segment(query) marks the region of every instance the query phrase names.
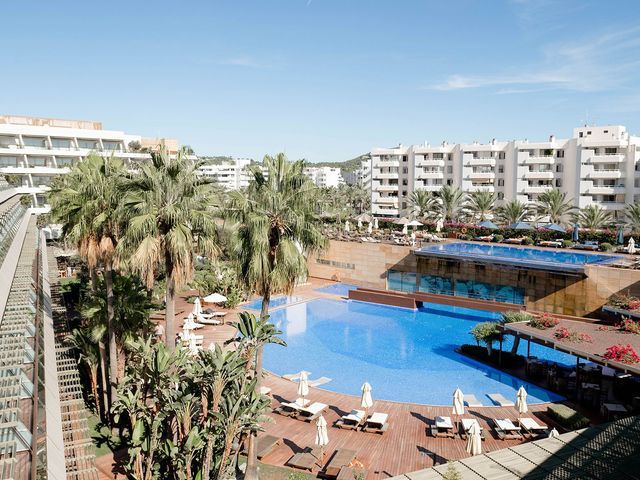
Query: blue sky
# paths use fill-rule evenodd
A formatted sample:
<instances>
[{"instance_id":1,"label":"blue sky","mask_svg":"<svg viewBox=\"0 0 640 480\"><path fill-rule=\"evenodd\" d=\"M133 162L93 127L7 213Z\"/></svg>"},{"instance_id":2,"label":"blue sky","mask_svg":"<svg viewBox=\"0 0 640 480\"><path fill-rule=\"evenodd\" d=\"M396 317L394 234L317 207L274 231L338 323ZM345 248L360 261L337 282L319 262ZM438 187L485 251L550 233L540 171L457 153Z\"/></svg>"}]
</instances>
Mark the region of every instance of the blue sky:
<instances>
[{"instance_id":1,"label":"blue sky","mask_svg":"<svg viewBox=\"0 0 640 480\"><path fill-rule=\"evenodd\" d=\"M3 54L0 105L3 113L101 120L105 127L150 136L173 136L202 154L222 154L260 158L265 154L285 151L291 157L317 161L349 159L376 146L430 142L526 138L543 140L550 134L566 138L579 123L622 123L635 133L640 132L640 3L636 1L467 0L429 1L391 0L284 0L155 2L34 2L6 2L3 6Z\"/></svg>"}]
</instances>

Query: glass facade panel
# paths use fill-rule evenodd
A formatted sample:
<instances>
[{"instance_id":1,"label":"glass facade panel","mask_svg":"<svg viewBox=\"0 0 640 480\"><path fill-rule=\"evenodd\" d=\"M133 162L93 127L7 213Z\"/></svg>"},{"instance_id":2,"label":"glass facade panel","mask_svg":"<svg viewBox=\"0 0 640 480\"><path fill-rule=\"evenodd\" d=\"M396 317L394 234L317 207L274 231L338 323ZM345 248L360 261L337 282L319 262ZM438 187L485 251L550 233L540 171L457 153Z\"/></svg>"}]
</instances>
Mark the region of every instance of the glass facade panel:
<instances>
[{"instance_id":1,"label":"glass facade panel","mask_svg":"<svg viewBox=\"0 0 640 480\"><path fill-rule=\"evenodd\" d=\"M80 139L79 138L78 143L79 148L86 149L97 149L98 147L98 142L95 140Z\"/></svg>"},{"instance_id":2,"label":"glass facade panel","mask_svg":"<svg viewBox=\"0 0 640 480\"><path fill-rule=\"evenodd\" d=\"M51 140L52 148L57 149L70 149L72 148L72 144L70 139L62 139L52 138Z\"/></svg>"},{"instance_id":3,"label":"glass facade panel","mask_svg":"<svg viewBox=\"0 0 640 480\"><path fill-rule=\"evenodd\" d=\"M416 273L412 272L404 272L392 270L389 270L387 276L387 289L392 290L407 292L415 292L416 288Z\"/></svg>"},{"instance_id":4,"label":"glass facade panel","mask_svg":"<svg viewBox=\"0 0 640 480\"><path fill-rule=\"evenodd\" d=\"M74 165L75 163L75 158L71 157L58 157L56 158L57 166L60 167L70 167Z\"/></svg>"},{"instance_id":5,"label":"glass facade panel","mask_svg":"<svg viewBox=\"0 0 640 480\"><path fill-rule=\"evenodd\" d=\"M120 150L120 142L116 141L104 141L103 139L103 144L104 150L108 150L111 151L116 150Z\"/></svg>"},{"instance_id":6,"label":"glass facade panel","mask_svg":"<svg viewBox=\"0 0 640 480\"><path fill-rule=\"evenodd\" d=\"M25 146L29 147L46 148L46 140L45 138L37 137L24 137L23 135L23 142Z\"/></svg>"},{"instance_id":7,"label":"glass facade panel","mask_svg":"<svg viewBox=\"0 0 640 480\"><path fill-rule=\"evenodd\" d=\"M47 161L45 157L28 157L28 162L31 167L42 167L47 166Z\"/></svg>"},{"instance_id":8,"label":"glass facade panel","mask_svg":"<svg viewBox=\"0 0 640 480\"><path fill-rule=\"evenodd\" d=\"M14 167L19 166L17 157L13 156L0 156L0 167Z\"/></svg>"}]
</instances>

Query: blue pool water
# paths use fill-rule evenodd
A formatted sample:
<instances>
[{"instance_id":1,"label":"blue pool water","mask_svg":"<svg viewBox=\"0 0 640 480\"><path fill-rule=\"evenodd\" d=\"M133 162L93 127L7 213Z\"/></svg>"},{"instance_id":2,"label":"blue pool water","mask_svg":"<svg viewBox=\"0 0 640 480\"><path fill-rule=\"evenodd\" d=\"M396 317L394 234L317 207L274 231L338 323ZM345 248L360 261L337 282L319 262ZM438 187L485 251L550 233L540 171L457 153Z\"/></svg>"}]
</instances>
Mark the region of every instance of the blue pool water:
<instances>
[{"instance_id":1,"label":"blue pool water","mask_svg":"<svg viewBox=\"0 0 640 480\"><path fill-rule=\"evenodd\" d=\"M458 387L465 393L474 394L484 405L492 405L486 395L490 393L500 393L515 400L516 391L523 383L529 394L529 402L536 403L561 400L562 397L456 353L454 349L463 343L476 343L468 332L476 323L499 318L496 313L430 304L416 311L353 301L337 301L325 299L318 299L282 308L271 313L271 319L282 332L288 346L266 345L263 366L279 375L306 370L311 372L310 378L329 377L332 381L320 387L337 392L358 395L363 382L372 383L374 398L397 401L439 405L450 405L453 390ZM575 366L575 358L542 346L531 344L531 355ZM505 338L504 349L510 349L511 339ZM526 354L526 342L521 342L520 353Z\"/></svg>"},{"instance_id":2,"label":"blue pool water","mask_svg":"<svg viewBox=\"0 0 640 480\"><path fill-rule=\"evenodd\" d=\"M337 284L327 285L327 286L315 289L314 291L338 295L347 297L350 290L354 290L359 287L356 285L344 283L335 283Z\"/></svg>"},{"instance_id":3,"label":"blue pool water","mask_svg":"<svg viewBox=\"0 0 640 480\"><path fill-rule=\"evenodd\" d=\"M295 296L279 296L271 298L269 304L269 309L281 307L289 304L298 302L303 300L303 297ZM256 310L260 310L262 305L262 298L258 298L246 304L245 303L244 308Z\"/></svg>"},{"instance_id":4,"label":"blue pool water","mask_svg":"<svg viewBox=\"0 0 640 480\"><path fill-rule=\"evenodd\" d=\"M521 248L501 245L461 243L448 243L420 248L418 252L426 253L447 254L463 257L487 257L495 259L505 259L551 264L562 264L575 266L606 263L619 259L620 257L606 255L568 251L546 250L534 248Z\"/></svg>"}]
</instances>

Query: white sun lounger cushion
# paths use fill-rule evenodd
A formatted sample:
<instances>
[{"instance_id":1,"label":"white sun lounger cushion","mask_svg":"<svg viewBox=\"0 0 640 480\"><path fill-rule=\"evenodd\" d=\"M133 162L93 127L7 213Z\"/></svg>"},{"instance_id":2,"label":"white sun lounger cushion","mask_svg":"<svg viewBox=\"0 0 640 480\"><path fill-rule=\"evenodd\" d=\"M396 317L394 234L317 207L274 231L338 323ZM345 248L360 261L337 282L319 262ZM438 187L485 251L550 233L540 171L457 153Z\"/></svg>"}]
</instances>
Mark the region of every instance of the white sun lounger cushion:
<instances>
[{"instance_id":1,"label":"white sun lounger cushion","mask_svg":"<svg viewBox=\"0 0 640 480\"><path fill-rule=\"evenodd\" d=\"M526 429L531 431L534 430L545 430L548 428L544 425L542 425L538 424L533 418L526 417L528 418L523 418L519 419L520 424Z\"/></svg>"},{"instance_id":2,"label":"white sun lounger cushion","mask_svg":"<svg viewBox=\"0 0 640 480\"><path fill-rule=\"evenodd\" d=\"M368 423L381 425L385 425L388 418L388 414L376 412L372 414L368 420Z\"/></svg>"},{"instance_id":3,"label":"white sun lounger cushion","mask_svg":"<svg viewBox=\"0 0 640 480\"><path fill-rule=\"evenodd\" d=\"M496 424L501 430L506 431L519 431L521 427L514 425L510 419L495 419Z\"/></svg>"},{"instance_id":4,"label":"white sun lounger cushion","mask_svg":"<svg viewBox=\"0 0 640 480\"><path fill-rule=\"evenodd\" d=\"M471 427L472 425L476 424L481 432L482 428L476 419L471 419L463 418L465 419L461 419L462 424L465 431L468 431Z\"/></svg>"},{"instance_id":5,"label":"white sun lounger cushion","mask_svg":"<svg viewBox=\"0 0 640 480\"><path fill-rule=\"evenodd\" d=\"M304 399L304 400L300 397L298 398L297 398L295 402L288 402L282 403L282 406L294 410L299 410L303 408L308 405L309 405L310 401L308 399Z\"/></svg>"},{"instance_id":6,"label":"white sun lounger cushion","mask_svg":"<svg viewBox=\"0 0 640 480\"><path fill-rule=\"evenodd\" d=\"M475 407L482 406L482 403L472 394L467 394L463 395L464 402L470 407Z\"/></svg>"},{"instance_id":7,"label":"white sun lounger cushion","mask_svg":"<svg viewBox=\"0 0 640 480\"><path fill-rule=\"evenodd\" d=\"M365 412L361 410L352 410L350 414L343 416L342 415L342 419L350 422L358 423L362 422L363 418L364 418Z\"/></svg>"},{"instance_id":8,"label":"white sun lounger cushion","mask_svg":"<svg viewBox=\"0 0 640 480\"><path fill-rule=\"evenodd\" d=\"M300 408L300 411L304 412L311 415L315 415L325 409L328 406L325 404L320 402L316 402L311 405L305 408Z\"/></svg>"},{"instance_id":9,"label":"white sun lounger cushion","mask_svg":"<svg viewBox=\"0 0 640 480\"><path fill-rule=\"evenodd\" d=\"M495 394L488 394L487 396L496 404L500 406L506 407L509 406L515 406L514 402L506 398L501 394L497 393L493 393Z\"/></svg>"},{"instance_id":10,"label":"white sun lounger cushion","mask_svg":"<svg viewBox=\"0 0 640 480\"><path fill-rule=\"evenodd\" d=\"M435 418L435 423L437 428L445 428L449 429L454 427L451 421L451 418L446 416L438 416L436 417Z\"/></svg>"}]
</instances>

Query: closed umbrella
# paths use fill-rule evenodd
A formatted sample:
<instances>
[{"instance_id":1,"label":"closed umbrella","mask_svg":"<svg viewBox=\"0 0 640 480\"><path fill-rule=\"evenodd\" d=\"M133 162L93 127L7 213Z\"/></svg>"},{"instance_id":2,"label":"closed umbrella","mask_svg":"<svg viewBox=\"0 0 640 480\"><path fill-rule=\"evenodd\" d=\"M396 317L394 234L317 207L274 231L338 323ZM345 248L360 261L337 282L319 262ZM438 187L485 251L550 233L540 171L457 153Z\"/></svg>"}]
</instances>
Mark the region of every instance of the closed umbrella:
<instances>
[{"instance_id":1,"label":"closed umbrella","mask_svg":"<svg viewBox=\"0 0 640 480\"><path fill-rule=\"evenodd\" d=\"M362 228L363 225L362 220L358 219L357 223L358 229Z\"/></svg>"},{"instance_id":2,"label":"closed umbrella","mask_svg":"<svg viewBox=\"0 0 640 480\"><path fill-rule=\"evenodd\" d=\"M316 434L315 444L320 447L321 452L320 455L320 460L322 461L324 454L324 448L328 443L329 439L328 438L327 423L323 415L320 415L316 422L317 429Z\"/></svg>"},{"instance_id":3,"label":"closed umbrella","mask_svg":"<svg viewBox=\"0 0 640 480\"><path fill-rule=\"evenodd\" d=\"M621 225L618 229L617 238L617 244L620 245L624 245L624 229Z\"/></svg>"},{"instance_id":4,"label":"closed umbrella","mask_svg":"<svg viewBox=\"0 0 640 480\"><path fill-rule=\"evenodd\" d=\"M521 386L517 392L516 405L519 415L520 420L520 415L525 414L528 410L527 402L526 397L527 399L527 393L524 387L525 386Z\"/></svg>"},{"instance_id":5,"label":"closed umbrella","mask_svg":"<svg viewBox=\"0 0 640 480\"><path fill-rule=\"evenodd\" d=\"M548 436L550 438L555 438L559 437L559 433L556 428L554 428L550 430Z\"/></svg>"},{"instance_id":6,"label":"closed umbrella","mask_svg":"<svg viewBox=\"0 0 640 480\"><path fill-rule=\"evenodd\" d=\"M193 313L194 316L197 317L202 314L202 309L201 302L199 297L197 297L194 302Z\"/></svg>"},{"instance_id":7,"label":"closed umbrella","mask_svg":"<svg viewBox=\"0 0 640 480\"><path fill-rule=\"evenodd\" d=\"M442 219L438 219L438 220L436 223L436 232L439 233L440 233L444 226L444 220Z\"/></svg>"},{"instance_id":8,"label":"closed umbrella","mask_svg":"<svg viewBox=\"0 0 640 480\"><path fill-rule=\"evenodd\" d=\"M406 224L404 226L403 225L402 234L406 235L408 232L408 228Z\"/></svg>"},{"instance_id":9,"label":"closed umbrella","mask_svg":"<svg viewBox=\"0 0 640 480\"><path fill-rule=\"evenodd\" d=\"M195 325L193 312L192 314L191 312L187 317L183 325L183 329L191 330L195 329Z\"/></svg>"},{"instance_id":10,"label":"closed umbrella","mask_svg":"<svg viewBox=\"0 0 640 480\"><path fill-rule=\"evenodd\" d=\"M369 234L371 234L373 230L373 227L371 222L369 222L368 225L367 230Z\"/></svg>"},{"instance_id":11,"label":"closed umbrella","mask_svg":"<svg viewBox=\"0 0 640 480\"><path fill-rule=\"evenodd\" d=\"M456 422L460 416L464 414L464 399L463 392L457 387L453 394L453 407L452 414L456 416Z\"/></svg>"},{"instance_id":12,"label":"closed umbrella","mask_svg":"<svg viewBox=\"0 0 640 480\"><path fill-rule=\"evenodd\" d=\"M344 228L345 232L349 232L350 230L350 224L348 220L346 220L345 223Z\"/></svg>"},{"instance_id":13,"label":"closed umbrella","mask_svg":"<svg viewBox=\"0 0 640 480\"><path fill-rule=\"evenodd\" d=\"M378 229L379 228L378 219L379 218L374 218L373 223L374 221L374 229Z\"/></svg>"},{"instance_id":14,"label":"closed umbrella","mask_svg":"<svg viewBox=\"0 0 640 480\"><path fill-rule=\"evenodd\" d=\"M467 433L467 441L466 450L469 454L474 455L480 455L482 448L481 449L482 442L480 428L478 422L473 422L470 427Z\"/></svg>"},{"instance_id":15,"label":"closed umbrella","mask_svg":"<svg viewBox=\"0 0 640 480\"><path fill-rule=\"evenodd\" d=\"M579 241L579 225L577 224L575 224L573 228L572 237L572 241L577 242Z\"/></svg>"},{"instance_id":16,"label":"closed umbrella","mask_svg":"<svg viewBox=\"0 0 640 480\"><path fill-rule=\"evenodd\" d=\"M306 396L307 396L309 392L308 377L308 373L305 371L301 371L300 374L298 387L297 392L299 396L303 398L303 403L304 405L304 400Z\"/></svg>"},{"instance_id":17,"label":"closed umbrella","mask_svg":"<svg viewBox=\"0 0 640 480\"><path fill-rule=\"evenodd\" d=\"M365 420L367 417L367 410L373 406L373 402L371 394L371 389L372 391L371 385L366 381L361 388L362 395L361 396L361 406L365 411Z\"/></svg>"},{"instance_id":18,"label":"closed umbrella","mask_svg":"<svg viewBox=\"0 0 640 480\"><path fill-rule=\"evenodd\" d=\"M629 254L633 254L636 253L635 241L633 237L632 236L629 240L627 250Z\"/></svg>"}]
</instances>

